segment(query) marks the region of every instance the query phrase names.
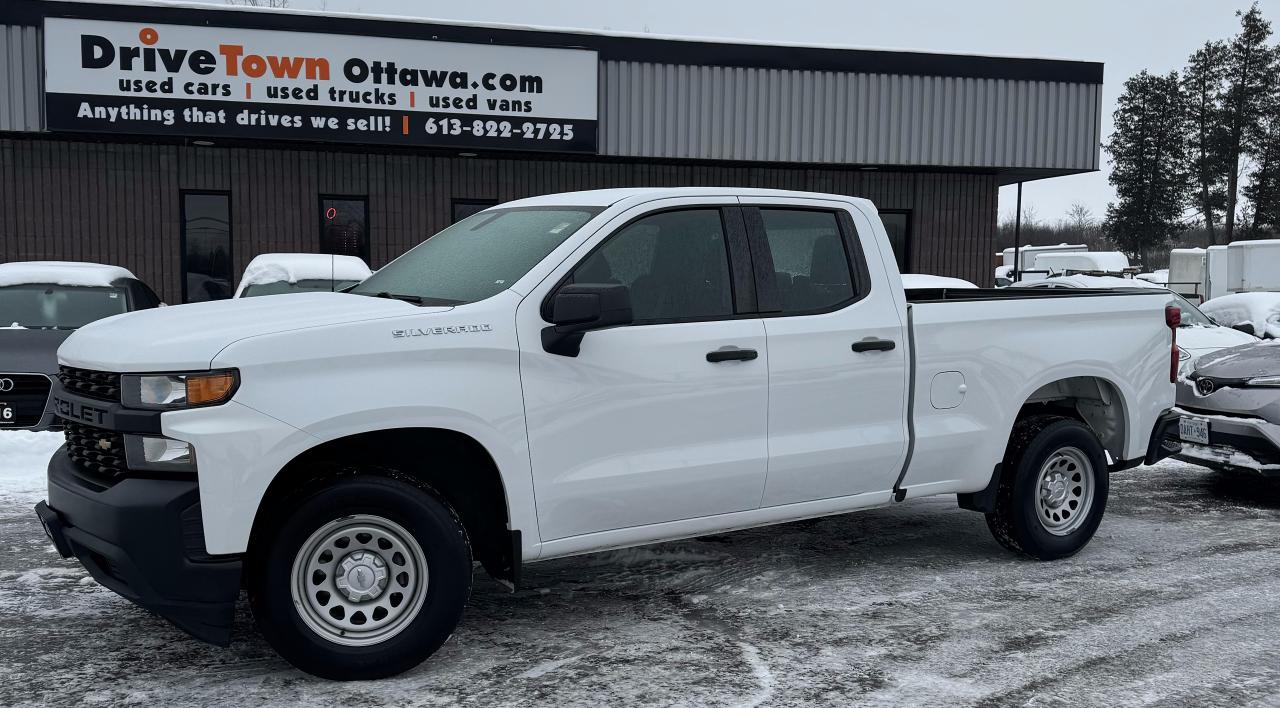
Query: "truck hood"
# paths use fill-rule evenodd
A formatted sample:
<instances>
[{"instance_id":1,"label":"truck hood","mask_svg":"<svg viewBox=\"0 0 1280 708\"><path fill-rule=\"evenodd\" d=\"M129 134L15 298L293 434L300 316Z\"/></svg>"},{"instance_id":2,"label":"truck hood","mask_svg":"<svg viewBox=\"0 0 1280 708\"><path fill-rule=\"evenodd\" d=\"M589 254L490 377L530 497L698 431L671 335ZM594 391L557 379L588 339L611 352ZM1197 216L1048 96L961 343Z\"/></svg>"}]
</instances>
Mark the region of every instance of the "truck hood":
<instances>
[{"instance_id":1,"label":"truck hood","mask_svg":"<svg viewBox=\"0 0 1280 708\"><path fill-rule=\"evenodd\" d=\"M58 369L57 352L59 347L72 332L68 330L7 328L0 328L0 373L35 373L56 374Z\"/></svg>"},{"instance_id":2,"label":"truck hood","mask_svg":"<svg viewBox=\"0 0 1280 708\"><path fill-rule=\"evenodd\" d=\"M1197 356L1224 349L1259 342L1258 338L1244 332L1227 327L1194 326L1190 327L1179 328L1177 335L1177 342L1179 347L1187 350Z\"/></svg>"},{"instance_id":3,"label":"truck hood","mask_svg":"<svg viewBox=\"0 0 1280 708\"><path fill-rule=\"evenodd\" d=\"M145 310L119 315L92 323L76 331L58 350L58 358L68 366L120 372L197 370L208 368L212 359L223 349L235 342L252 337L289 331L432 312L445 312L449 307L420 307L404 301L348 294L320 292L289 294L198 303Z\"/></svg>"},{"instance_id":4,"label":"truck hood","mask_svg":"<svg viewBox=\"0 0 1280 708\"><path fill-rule=\"evenodd\" d=\"M1200 357L1194 370L1198 375L1224 379L1244 379L1261 376L1280 375L1280 340L1268 340L1222 350Z\"/></svg>"}]
</instances>

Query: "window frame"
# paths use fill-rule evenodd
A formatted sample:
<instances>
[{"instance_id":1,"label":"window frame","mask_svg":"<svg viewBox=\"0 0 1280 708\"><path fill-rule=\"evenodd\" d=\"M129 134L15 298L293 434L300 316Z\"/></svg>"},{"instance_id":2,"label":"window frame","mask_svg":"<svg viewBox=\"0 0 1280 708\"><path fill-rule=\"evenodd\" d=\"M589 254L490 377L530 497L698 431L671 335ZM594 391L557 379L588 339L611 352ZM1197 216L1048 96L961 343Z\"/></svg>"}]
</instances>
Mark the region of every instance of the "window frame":
<instances>
[{"instance_id":1,"label":"window frame","mask_svg":"<svg viewBox=\"0 0 1280 708\"><path fill-rule=\"evenodd\" d=\"M908 269L911 267L913 252L913 215L911 209L878 209L878 215L901 215L905 217L903 264L900 267L902 273L916 272ZM890 239L890 245L892 248L892 242ZM895 252L895 261L897 260Z\"/></svg>"},{"instance_id":2,"label":"window frame","mask_svg":"<svg viewBox=\"0 0 1280 708\"><path fill-rule=\"evenodd\" d=\"M871 293L871 280L867 261L856 225L848 211L838 207L759 203L744 203L743 208L754 268L756 290L759 300L757 317L766 318L806 316L826 314L844 309L868 297ZM826 213L834 216L850 274L853 293L851 297L827 307L795 312L783 312L777 290L775 268L762 214L761 209L785 211L800 211Z\"/></svg>"},{"instance_id":3,"label":"window frame","mask_svg":"<svg viewBox=\"0 0 1280 708\"><path fill-rule=\"evenodd\" d=\"M349 254L331 254L323 250L325 235L325 200L362 201L364 208L363 220L365 229L365 237L362 252L359 256L366 264L371 262L370 258L372 249L372 237L369 214L369 195L320 193L317 201L319 220L319 229L317 247L317 253L329 255L351 255Z\"/></svg>"},{"instance_id":4,"label":"window frame","mask_svg":"<svg viewBox=\"0 0 1280 708\"><path fill-rule=\"evenodd\" d=\"M715 211L719 213L726 251L732 314L700 317L662 318L635 320L623 326L627 327L698 322L724 321L758 317L756 296L757 292L750 251L747 241L747 231L741 207L724 204L682 204L675 206L657 208L637 215L618 226L574 263L549 291L542 301L539 312L545 322L550 323L554 299L560 290L571 282L577 270L607 244L638 222L657 215L683 211Z\"/></svg>"},{"instance_id":5,"label":"window frame","mask_svg":"<svg viewBox=\"0 0 1280 708\"><path fill-rule=\"evenodd\" d=\"M234 229L233 224L233 196L231 190L191 189L179 189L180 258L180 297L183 305L191 302L188 298L188 267L187 205L186 201L188 196L221 196L227 199L227 233L228 237L227 250L230 273L230 287L233 294L237 285L237 272L235 266Z\"/></svg>"}]
</instances>

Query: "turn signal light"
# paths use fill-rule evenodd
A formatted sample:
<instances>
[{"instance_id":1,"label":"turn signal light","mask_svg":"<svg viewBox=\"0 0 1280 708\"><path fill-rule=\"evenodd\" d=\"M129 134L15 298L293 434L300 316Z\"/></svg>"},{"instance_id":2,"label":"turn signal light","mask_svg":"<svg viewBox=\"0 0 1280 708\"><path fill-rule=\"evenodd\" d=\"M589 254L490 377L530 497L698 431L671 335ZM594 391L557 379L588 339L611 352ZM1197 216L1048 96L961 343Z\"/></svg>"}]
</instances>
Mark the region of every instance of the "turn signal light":
<instances>
[{"instance_id":1,"label":"turn signal light","mask_svg":"<svg viewBox=\"0 0 1280 708\"><path fill-rule=\"evenodd\" d=\"M191 405L198 405L218 402L226 398L232 391L235 385L235 376L228 372L219 372L205 375L188 375L186 380L187 388L187 402Z\"/></svg>"}]
</instances>

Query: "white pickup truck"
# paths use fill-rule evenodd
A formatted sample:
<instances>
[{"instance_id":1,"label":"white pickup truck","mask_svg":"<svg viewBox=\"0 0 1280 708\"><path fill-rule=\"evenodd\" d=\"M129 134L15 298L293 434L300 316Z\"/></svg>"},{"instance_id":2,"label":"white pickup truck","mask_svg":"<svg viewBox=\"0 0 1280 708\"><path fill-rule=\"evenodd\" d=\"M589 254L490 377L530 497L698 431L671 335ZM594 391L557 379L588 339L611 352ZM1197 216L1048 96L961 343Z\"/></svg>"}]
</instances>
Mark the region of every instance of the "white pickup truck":
<instances>
[{"instance_id":1,"label":"white pickup truck","mask_svg":"<svg viewBox=\"0 0 1280 708\"><path fill-rule=\"evenodd\" d=\"M903 290L886 233L871 202L851 197L767 190L692 188L605 190L524 199L488 209L440 232L345 293L315 293L185 305L119 316L81 328L63 344L54 395L68 441L50 462L48 498L36 510L60 553L78 558L99 582L209 642L228 643L235 601L244 586L259 628L281 655L305 671L339 680L381 677L408 670L436 651L455 629L471 589L473 558L499 580L518 584L522 563L878 507L925 495L957 494L960 506L982 512L999 543L1037 559L1056 559L1078 552L1096 532L1107 500L1109 471L1155 461L1175 451L1176 311L1163 291L1021 290Z\"/></svg>"}]
</instances>

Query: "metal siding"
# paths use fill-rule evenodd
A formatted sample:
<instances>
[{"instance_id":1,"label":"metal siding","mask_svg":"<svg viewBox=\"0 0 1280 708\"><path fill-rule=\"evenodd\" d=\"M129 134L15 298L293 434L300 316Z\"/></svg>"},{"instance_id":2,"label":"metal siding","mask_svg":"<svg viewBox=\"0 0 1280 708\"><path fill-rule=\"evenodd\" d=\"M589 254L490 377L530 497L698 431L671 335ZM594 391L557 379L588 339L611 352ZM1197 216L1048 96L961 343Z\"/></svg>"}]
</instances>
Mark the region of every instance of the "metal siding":
<instances>
[{"instance_id":1,"label":"metal siding","mask_svg":"<svg viewBox=\"0 0 1280 708\"><path fill-rule=\"evenodd\" d=\"M678 65L604 60L600 120L602 154L619 156L811 163L1091 170L1100 162L1097 141L1099 85L1014 80Z\"/></svg>"},{"instance_id":2,"label":"metal siding","mask_svg":"<svg viewBox=\"0 0 1280 708\"><path fill-rule=\"evenodd\" d=\"M0 131L38 131L43 129L43 110L42 91L43 81L42 58L42 37L39 27L0 25Z\"/></svg>"}]
</instances>

